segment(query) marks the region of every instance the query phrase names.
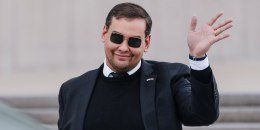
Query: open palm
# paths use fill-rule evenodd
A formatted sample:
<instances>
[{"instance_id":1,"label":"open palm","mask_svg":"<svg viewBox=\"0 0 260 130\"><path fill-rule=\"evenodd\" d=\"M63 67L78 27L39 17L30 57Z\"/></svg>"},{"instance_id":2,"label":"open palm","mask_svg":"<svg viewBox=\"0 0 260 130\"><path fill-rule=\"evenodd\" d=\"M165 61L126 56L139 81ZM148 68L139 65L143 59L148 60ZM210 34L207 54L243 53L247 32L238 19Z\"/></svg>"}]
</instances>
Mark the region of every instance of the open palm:
<instances>
[{"instance_id":1,"label":"open palm","mask_svg":"<svg viewBox=\"0 0 260 130\"><path fill-rule=\"evenodd\" d=\"M200 28L197 31L196 29L197 23L197 19L194 15L192 18L190 28L188 35L188 39L187 40L190 52L191 55L199 58L205 56L211 46L215 43L230 36L229 34L222 34L223 32L232 27L232 20L230 19L224 21L215 27L213 27L213 25L223 14L224 13L219 13L208 22Z\"/></svg>"}]
</instances>

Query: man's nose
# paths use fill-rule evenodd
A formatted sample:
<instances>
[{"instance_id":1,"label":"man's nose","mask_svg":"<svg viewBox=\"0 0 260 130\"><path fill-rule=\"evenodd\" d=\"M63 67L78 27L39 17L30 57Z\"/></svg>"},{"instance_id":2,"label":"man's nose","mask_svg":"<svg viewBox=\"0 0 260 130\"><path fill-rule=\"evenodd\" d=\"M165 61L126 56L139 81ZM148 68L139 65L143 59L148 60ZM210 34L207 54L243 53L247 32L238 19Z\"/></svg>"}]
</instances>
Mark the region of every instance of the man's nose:
<instances>
[{"instance_id":1,"label":"man's nose","mask_svg":"<svg viewBox=\"0 0 260 130\"><path fill-rule=\"evenodd\" d=\"M129 50L128 41L127 39L124 39L122 43L120 44L119 49L120 51L125 52Z\"/></svg>"}]
</instances>

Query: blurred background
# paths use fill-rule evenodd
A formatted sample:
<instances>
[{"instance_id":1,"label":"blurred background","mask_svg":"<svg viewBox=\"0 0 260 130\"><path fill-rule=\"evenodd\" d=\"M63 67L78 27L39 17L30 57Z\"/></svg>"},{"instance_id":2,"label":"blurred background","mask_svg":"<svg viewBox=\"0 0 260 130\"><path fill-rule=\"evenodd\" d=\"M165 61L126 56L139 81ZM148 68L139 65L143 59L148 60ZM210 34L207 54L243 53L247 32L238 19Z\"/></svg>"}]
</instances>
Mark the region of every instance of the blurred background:
<instances>
[{"instance_id":1,"label":"blurred background","mask_svg":"<svg viewBox=\"0 0 260 130\"><path fill-rule=\"evenodd\" d=\"M54 115L52 123L56 121L57 116L56 112L57 104L56 99L60 85L67 80L71 78L82 74L89 70L94 69L101 65L104 60L103 45L101 41L101 33L105 20L107 14L114 5L126 1L124 0L111 0L107 1L97 0L0 0L0 96L19 107L28 108L29 101L37 104L32 106L41 108L45 106L36 103L52 100L52 111ZM191 17L195 14L198 18L198 27L205 23L220 11L224 11L224 16L218 22L231 17L234 21L234 27L227 32L231 34L231 37L219 42L213 46L208 54L210 62L218 82L220 92L227 97L231 94L240 96L233 99L241 99L237 101L229 100L232 102L240 102L244 99L242 95L248 95L250 101L245 100L245 105L248 105L260 92L259 86L260 58L260 14L260 0L219 0L215 1L209 0L128 0L132 2L139 4L145 8L151 16L153 21L152 34L152 42L149 51L144 55L144 59L172 62L180 62L188 65L188 49L186 41L187 33L190 23ZM260 123L260 112L250 114L258 116ZM44 97L43 101L38 97ZM247 122L253 122L251 119ZM45 97L53 97L50 99Z\"/></svg>"},{"instance_id":2,"label":"blurred background","mask_svg":"<svg viewBox=\"0 0 260 130\"><path fill-rule=\"evenodd\" d=\"M106 16L109 11L114 5L124 1L114 0L107 1L95 0L0 0L0 81L0 94L13 94L16 89L20 88L16 94L22 94L31 91L40 94L48 93L52 94L56 94L62 82L70 78L81 74L91 69L97 68L104 61L103 44L100 39L102 30ZM141 5L149 12L153 20L151 49L143 58L163 61L188 63L188 49L186 39L191 17L195 14L198 18L198 27L206 22L218 12L222 11L225 13L219 22L224 19L229 18L233 18L234 22L234 27L227 32L231 34L231 37L220 42L212 47L209 53L209 59L220 85L220 91L252 91L248 87L257 87L255 83L259 79L260 51L259 37L260 31L260 15L256 15L260 10L260 1L256 0L250 0L246 1L242 0L220 0L216 1L206 0L145 0L131 0Z\"/></svg>"}]
</instances>

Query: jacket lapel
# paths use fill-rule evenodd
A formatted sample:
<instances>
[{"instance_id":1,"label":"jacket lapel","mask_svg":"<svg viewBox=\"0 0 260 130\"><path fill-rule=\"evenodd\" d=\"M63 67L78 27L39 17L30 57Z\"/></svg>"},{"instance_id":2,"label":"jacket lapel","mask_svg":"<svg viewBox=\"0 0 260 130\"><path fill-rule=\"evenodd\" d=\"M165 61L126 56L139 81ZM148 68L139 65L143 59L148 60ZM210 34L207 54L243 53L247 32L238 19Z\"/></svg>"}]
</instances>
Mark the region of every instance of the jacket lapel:
<instances>
[{"instance_id":1,"label":"jacket lapel","mask_svg":"<svg viewBox=\"0 0 260 130\"><path fill-rule=\"evenodd\" d=\"M76 116L75 114L75 119L73 123L74 124L72 129L75 130L82 130L84 129L85 117L86 112L88 105L90 101L91 96L94 89L95 84L99 73L102 67L102 65L100 68L89 73L90 74L85 77L87 77L86 81L82 84L80 92L79 92L77 100L78 100L77 109Z\"/></svg>"},{"instance_id":2,"label":"jacket lapel","mask_svg":"<svg viewBox=\"0 0 260 130\"><path fill-rule=\"evenodd\" d=\"M155 102L155 87L156 79L157 75L153 74L153 72L152 65L143 60L142 61L141 75L140 84L140 96L141 110L143 122L146 130L158 130L156 115Z\"/></svg>"}]
</instances>

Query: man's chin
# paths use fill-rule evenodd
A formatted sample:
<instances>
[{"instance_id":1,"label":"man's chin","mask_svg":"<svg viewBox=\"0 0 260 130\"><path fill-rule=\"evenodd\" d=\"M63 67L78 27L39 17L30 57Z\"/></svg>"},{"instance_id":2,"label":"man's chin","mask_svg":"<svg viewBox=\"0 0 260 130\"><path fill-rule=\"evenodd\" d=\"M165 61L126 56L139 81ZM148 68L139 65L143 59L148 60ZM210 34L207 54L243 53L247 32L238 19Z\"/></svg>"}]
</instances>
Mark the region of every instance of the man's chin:
<instances>
[{"instance_id":1,"label":"man's chin","mask_svg":"<svg viewBox=\"0 0 260 130\"><path fill-rule=\"evenodd\" d=\"M122 71L120 72L124 71L124 72L129 70L130 68L129 67L129 63L127 62L123 62L121 61L116 63L116 67L117 71Z\"/></svg>"}]
</instances>

